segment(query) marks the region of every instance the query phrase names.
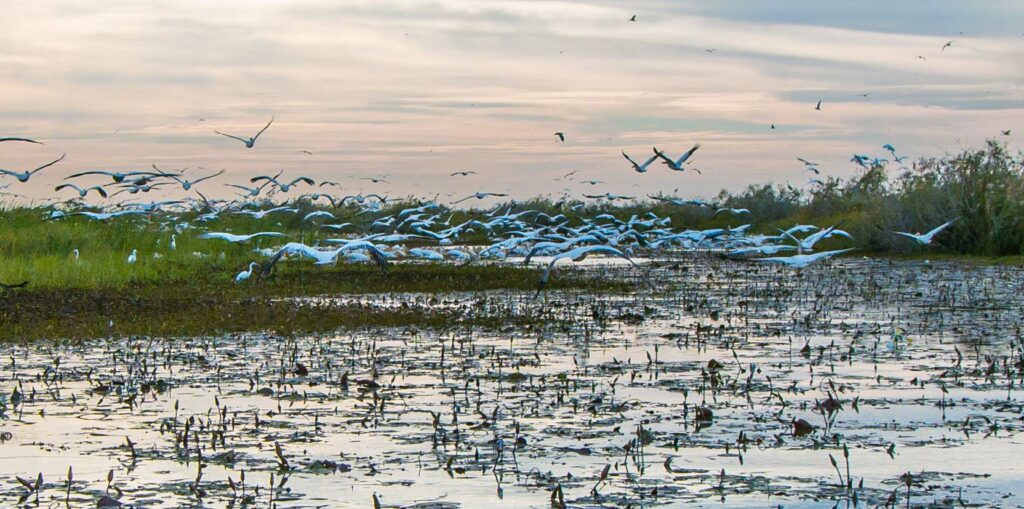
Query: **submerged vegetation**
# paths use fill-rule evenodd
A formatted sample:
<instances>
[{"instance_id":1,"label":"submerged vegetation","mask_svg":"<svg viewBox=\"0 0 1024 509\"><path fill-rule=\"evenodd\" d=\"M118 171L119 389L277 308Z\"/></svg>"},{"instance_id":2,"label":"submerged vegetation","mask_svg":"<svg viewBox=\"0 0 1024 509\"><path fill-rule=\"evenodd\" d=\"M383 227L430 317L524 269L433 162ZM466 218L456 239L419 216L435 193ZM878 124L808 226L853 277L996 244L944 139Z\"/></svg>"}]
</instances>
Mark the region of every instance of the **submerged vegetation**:
<instances>
[{"instance_id":1,"label":"submerged vegetation","mask_svg":"<svg viewBox=\"0 0 1024 509\"><path fill-rule=\"evenodd\" d=\"M440 295L362 295L328 311L316 304L265 319L306 321L334 313L356 328L327 334L251 333L181 337L158 336L0 345L0 440L10 461L0 462L0 498L7 507L369 507L436 508L511 506L536 508L783 507L1006 507L1024 504L1016 459L1022 434L1020 383L1024 351L1019 332L1024 316L1021 268L849 258L795 272L764 264L735 262L693 254L648 267L651 282L629 295L567 290L534 298L527 292L501 291ZM266 309L263 302L231 310L258 321ZM629 278L636 270L624 267L605 270L612 279ZM138 312L159 323L146 303Z\"/></svg>"}]
</instances>

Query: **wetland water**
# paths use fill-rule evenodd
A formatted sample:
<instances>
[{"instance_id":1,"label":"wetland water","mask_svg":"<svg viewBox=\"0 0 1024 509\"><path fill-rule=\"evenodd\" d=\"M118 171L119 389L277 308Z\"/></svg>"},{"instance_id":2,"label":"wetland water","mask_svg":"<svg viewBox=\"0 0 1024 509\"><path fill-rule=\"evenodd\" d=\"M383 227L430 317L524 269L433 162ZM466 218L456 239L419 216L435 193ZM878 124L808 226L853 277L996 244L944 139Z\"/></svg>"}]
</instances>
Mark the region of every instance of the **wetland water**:
<instances>
[{"instance_id":1,"label":"wetland water","mask_svg":"<svg viewBox=\"0 0 1024 509\"><path fill-rule=\"evenodd\" d=\"M794 507L907 506L970 506L1024 506L1021 391L1024 273L1016 268L849 258L795 272L772 266L695 257L653 261L640 269L601 265L585 268L606 277L636 280L637 292L629 295L549 292L534 301L532 292L344 297L332 299L339 307L354 299L386 306L443 306L468 315L517 316L521 325L494 330L369 329L291 338L255 334L194 338L135 338L0 346L0 388L5 395L0 450L0 505L95 507L104 495L138 507L301 507L374 507L374 496L382 507Z\"/></svg>"}]
</instances>

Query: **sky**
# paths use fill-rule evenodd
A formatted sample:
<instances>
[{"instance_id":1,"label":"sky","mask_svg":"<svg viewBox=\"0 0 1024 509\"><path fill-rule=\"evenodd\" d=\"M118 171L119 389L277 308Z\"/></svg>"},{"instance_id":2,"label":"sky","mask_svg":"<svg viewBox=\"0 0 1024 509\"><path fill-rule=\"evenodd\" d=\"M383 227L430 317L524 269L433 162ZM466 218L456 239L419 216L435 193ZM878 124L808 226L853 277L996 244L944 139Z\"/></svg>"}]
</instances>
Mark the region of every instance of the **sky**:
<instances>
[{"instance_id":1,"label":"sky","mask_svg":"<svg viewBox=\"0 0 1024 509\"><path fill-rule=\"evenodd\" d=\"M823 175L848 176L857 170L849 160L854 152L884 157L887 142L909 157L947 155L997 137L1019 149L1024 124L1024 1L731 0L543 1L530 0L200 1L6 1L0 24L0 136L29 136L46 145L0 143L0 168L22 171L68 154L64 160L32 177L5 190L37 198L73 195L52 190L66 175L85 170L182 170L193 179L224 169L225 175L196 186L208 196L229 197L234 190L224 185L269 172L339 182L343 193L376 192L394 197L413 195L451 201L478 191L508 193L517 198L571 193L641 195L662 192L692 198L770 181L804 186L809 178L797 156L820 163ZM676 173L656 164L645 174L634 173L620 151L645 160L655 147L677 155L700 142L691 164L703 173ZM252 149L213 131L251 137L272 118L276 119ZM79 184L108 183L108 178L76 178ZM475 170L476 175L450 177L459 170ZM184 193L151 192L150 199ZM387 183L362 180L385 175Z\"/></svg>"}]
</instances>

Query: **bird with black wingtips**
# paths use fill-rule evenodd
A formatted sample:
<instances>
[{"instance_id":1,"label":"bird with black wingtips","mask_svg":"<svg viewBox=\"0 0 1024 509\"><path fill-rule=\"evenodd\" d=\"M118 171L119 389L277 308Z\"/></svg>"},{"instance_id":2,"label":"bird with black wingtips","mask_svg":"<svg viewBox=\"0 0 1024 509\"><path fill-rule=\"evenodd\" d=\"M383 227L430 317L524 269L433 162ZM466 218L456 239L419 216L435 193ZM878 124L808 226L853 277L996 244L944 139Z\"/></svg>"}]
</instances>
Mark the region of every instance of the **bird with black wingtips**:
<instances>
[{"instance_id":1,"label":"bird with black wingtips","mask_svg":"<svg viewBox=\"0 0 1024 509\"><path fill-rule=\"evenodd\" d=\"M213 131L217 134L240 141L245 144L246 148L253 148L253 147L257 140L270 126L276 118L272 116L272 118L264 128L259 131L256 135L249 138L244 138L229 134L224 133L219 131Z\"/></svg>"},{"instance_id":2,"label":"bird with black wingtips","mask_svg":"<svg viewBox=\"0 0 1024 509\"><path fill-rule=\"evenodd\" d=\"M21 172L3 169L0 169L0 175L7 175L15 177L19 182L23 183L27 182L33 175L59 162L65 158L66 153L59 158L34 169Z\"/></svg>"}]
</instances>

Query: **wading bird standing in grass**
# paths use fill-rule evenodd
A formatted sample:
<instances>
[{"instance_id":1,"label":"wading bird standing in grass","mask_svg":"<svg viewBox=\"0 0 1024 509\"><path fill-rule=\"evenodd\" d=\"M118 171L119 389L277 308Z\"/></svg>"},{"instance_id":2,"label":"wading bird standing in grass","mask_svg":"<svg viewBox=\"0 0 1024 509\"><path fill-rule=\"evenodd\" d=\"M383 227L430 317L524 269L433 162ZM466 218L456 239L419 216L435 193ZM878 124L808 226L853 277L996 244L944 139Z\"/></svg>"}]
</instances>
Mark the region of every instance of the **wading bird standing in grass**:
<instances>
[{"instance_id":1,"label":"wading bird standing in grass","mask_svg":"<svg viewBox=\"0 0 1024 509\"><path fill-rule=\"evenodd\" d=\"M847 248L847 249L827 251L811 254L801 254L785 257L772 257L755 259L756 261L782 264L794 268L804 268L815 262L822 260L844 253L854 250L856 248Z\"/></svg>"},{"instance_id":2,"label":"wading bird standing in grass","mask_svg":"<svg viewBox=\"0 0 1024 509\"><path fill-rule=\"evenodd\" d=\"M955 222L957 219L953 219L939 226L924 234L918 233L913 233L894 231L892 233L912 239L920 245L930 245L936 236Z\"/></svg>"},{"instance_id":3,"label":"wading bird standing in grass","mask_svg":"<svg viewBox=\"0 0 1024 509\"><path fill-rule=\"evenodd\" d=\"M607 254L623 258L635 267L637 267L636 263L624 253L618 249L607 246L601 246L587 246L579 247L563 253L554 256L549 263L540 280L538 289L535 298L539 295L549 281L551 272L556 263L561 260L566 259L576 262L583 260L592 254Z\"/></svg>"},{"instance_id":4,"label":"wading bird standing in grass","mask_svg":"<svg viewBox=\"0 0 1024 509\"><path fill-rule=\"evenodd\" d=\"M18 181L23 183L27 182L34 174L59 162L65 158L66 153L59 158L30 171L18 172L4 169L0 169L0 175L7 175L15 177Z\"/></svg>"},{"instance_id":5,"label":"wading bird standing in grass","mask_svg":"<svg viewBox=\"0 0 1024 509\"><path fill-rule=\"evenodd\" d=\"M254 270L259 264L256 262L251 262L248 267L248 270L240 272L236 275L234 279L235 283L240 283L249 279L252 275Z\"/></svg>"},{"instance_id":6,"label":"wading bird standing in grass","mask_svg":"<svg viewBox=\"0 0 1024 509\"><path fill-rule=\"evenodd\" d=\"M172 251L177 249L176 248L176 235L172 233L170 242L169 247Z\"/></svg>"},{"instance_id":7,"label":"wading bird standing in grass","mask_svg":"<svg viewBox=\"0 0 1024 509\"><path fill-rule=\"evenodd\" d=\"M127 264L132 264L136 263L137 259L137 250L135 249L134 248L132 252L127 259Z\"/></svg>"},{"instance_id":8,"label":"wading bird standing in grass","mask_svg":"<svg viewBox=\"0 0 1024 509\"><path fill-rule=\"evenodd\" d=\"M623 151L622 152L623 157L629 161L635 171L639 173L644 173L648 171L648 167L652 162L658 158L657 153L646 160L643 164L639 164L633 159L629 156Z\"/></svg>"},{"instance_id":9,"label":"wading bird standing in grass","mask_svg":"<svg viewBox=\"0 0 1024 509\"><path fill-rule=\"evenodd\" d=\"M253 148L254 144L261 134L268 129L274 120L274 117L272 117L271 121L262 129L254 136L248 139L216 131L214 132L217 134L240 141L244 143L247 148Z\"/></svg>"}]
</instances>

